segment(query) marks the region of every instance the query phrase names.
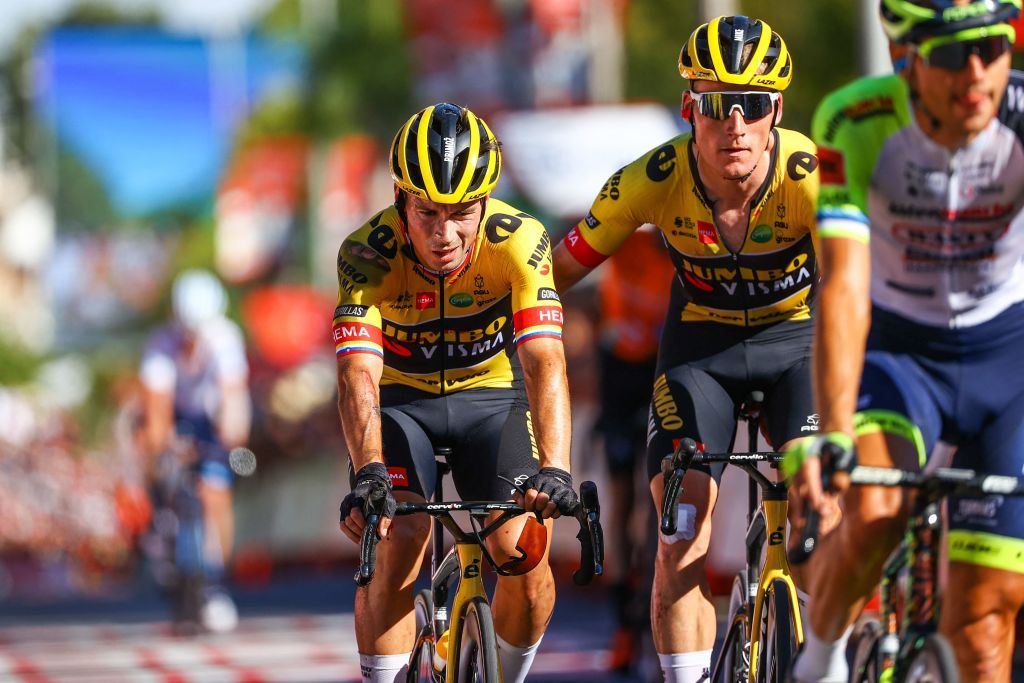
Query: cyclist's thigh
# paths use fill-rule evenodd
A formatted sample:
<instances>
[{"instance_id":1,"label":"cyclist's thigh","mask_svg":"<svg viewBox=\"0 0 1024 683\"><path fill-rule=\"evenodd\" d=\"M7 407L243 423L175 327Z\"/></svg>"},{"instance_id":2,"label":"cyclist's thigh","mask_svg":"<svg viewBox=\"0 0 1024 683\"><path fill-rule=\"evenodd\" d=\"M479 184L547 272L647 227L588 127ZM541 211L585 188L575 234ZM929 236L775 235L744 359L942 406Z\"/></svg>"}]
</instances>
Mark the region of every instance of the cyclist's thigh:
<instances>
[{"instance_id":1,"label":"cyclist's thigh","mask_svg":"<svg viewBox=\"0 0 1024 683\"><path fill-rule=\"evenodd\" d=\"M528 406L522 394L511 389L464 390L446 397L453 454L449 460L456 489L463 500L512 500L513 486L498 476L520 484L539 470L539 456L529 420Z\"/></svg>"},{"instance_id":2,"label":"cyclist's thigh","mask_svg":"<svg viewBox=\"0 0 1024 683\"><path fill-rule=\"evenodd\" d=\"M813 436L818 430L818 418L814 408L810 358L803 356L780 374L765 395L765 428L768 440L772 447L779 449L789 442L800 437ZM756 446L751 444L752 450Z\"/></svg>"},{"instance_id":3,"label":"cyclist's thigh","mask_svg":"<svg viewBox=\"0 0 1024 683\"><path fill-rule=\"evenodd\" d=\"M647 417L655 368L653 360L649 363L624 361L606 351L602 353L601 372L601 412L596 429L601 433L610 474L614 476L630 476L640 454L644 452Z\"/></svg>"},{"instance_id":4,"label":"cyclist's thigh","mask_svg":"<svg viewBox=\"0 0 1024 683\"><path fill-rule=\"evenodd\" d=\"M382 444L384 459L393 488L396 492L407 491L429 499L436 486L436 466L434 460L434 450L430 437L422 424L411 417L403 406L390 406L381 409Z\"/></svg>"},{"instance_id":5,"label":"cyclist's thigh","mask_svg":"<svg viewBox=\"0 0 1024 683\"><path fill-rule=\"evenodd\" d=\"M998 495L983 497L951 496L948 503L949 543L950 560L1010 571L1024 573L1024 498ZM1007 403L1004 410L984 428L978 437L962 444L953 459L953 466L972 469L982 473L1019 477L1024 475L1024 392Z\"/></svg>"},{"instance_id":6,"label":"cyclist's thigh","mask_svg":"<svg viewBox=\"0 0 1024 683\"><path fill-rule=\"evenodd\" d=\"M681 438L691 438L703 445L707 452L723 452L730 449L736 426L736 406L729 394L709 373L692 365L679 365L655 376L648 427L648 478L661 477L662 458L673 453ZM692 468L710 475L718 482L724 469L722 465L702 466Z\"/></svg>"},{"instance_id":7,"label":"cyclist's thigh","mask_svg":"<svg viewBox=\"0 0 1024 683\"><path fill-rule=\"evenodd\" d=\"M913 454L908 462L898 464L912 468L915 457L919 467L924 465L927 454L931 453L942 432L944 420L952 411L952 398L940 379L924 369L910 354L873 350L866 355L858 396L856 426L858 436L876 432L883 432L888 439L907 441L905 451ZM861 464L887 465L887 462L875 462L873 454L865 453Z\"/></svg>"}]
</instances>

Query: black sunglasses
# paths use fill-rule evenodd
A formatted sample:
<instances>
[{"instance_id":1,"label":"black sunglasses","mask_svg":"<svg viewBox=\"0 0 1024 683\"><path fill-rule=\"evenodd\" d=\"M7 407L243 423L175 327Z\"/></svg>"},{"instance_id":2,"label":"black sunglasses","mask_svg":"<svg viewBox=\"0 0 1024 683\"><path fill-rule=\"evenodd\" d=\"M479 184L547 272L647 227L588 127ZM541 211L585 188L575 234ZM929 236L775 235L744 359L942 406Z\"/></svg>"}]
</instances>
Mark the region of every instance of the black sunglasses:
<instances>
[{"instance_id":1,"label":"black sunglasses","mask_svg":"<svg viewBox=\"0 0 1024 683\"><path fill-rule=\"evenodd\" d=\"M967 67L970 55L977 55L985 65L989 65L1010 50L1010 40L1004 35L996 35L968 41L960 41L930 46L926 42L919 48L919 52L924 62L929 66L951 71L957 71Z\"/></svg>"}]
</instances>

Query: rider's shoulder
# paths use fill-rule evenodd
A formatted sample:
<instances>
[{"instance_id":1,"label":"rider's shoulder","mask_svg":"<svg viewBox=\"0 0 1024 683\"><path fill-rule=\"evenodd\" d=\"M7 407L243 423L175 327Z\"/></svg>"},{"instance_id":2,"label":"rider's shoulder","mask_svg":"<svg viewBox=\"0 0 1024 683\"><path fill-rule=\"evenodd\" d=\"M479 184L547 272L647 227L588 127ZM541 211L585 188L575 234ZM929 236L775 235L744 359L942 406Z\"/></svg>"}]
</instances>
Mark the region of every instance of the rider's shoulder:
<instances>
[{"instance_id":1,"label":"rider's shoulder","mask_svg":"<svg viewBox=\"0 0 1024 683\"><path fill-rule=\"evenodd\" d=\"M401 221L396 208L392 205L376 213L365 223L349 235L340 246L337 256L337 265L339 280L348 292L352 288L360 288L370 285L379 285L387 274L394 270L393 262L402 257L404 240Z\"/></svg>"},{"instance_id":2,"label":"rider's shoulder","mask_svg":"<svg viewBox=\"0 0 1024 683\"><path fill-rule=\"evenodd\" d=\"M1024 141L1024 72L1016 70L1011 70L1007 87L1001 102L998 116L1002 123L1016 133L1018 138Z\"/></svg>"},{"instance_id":3,"label":"rider's shoulder","mask_svg":"<svg viewBox=\"0 0 1024 683\"><path fill-rule=\"evenodd\" d=\"M481 229L485 241L488 246L498 251L516 248L521 243L528 242L532 245L539 234L546 234L545 228L540 220L528 213L498 198L490 197L486 201L484 213L481 219Z\"/></svg>"},{"instance_id":4,"label":"rider's shoulder","mask_svg":"<svg viewBox=\"0 0 1024 683\"><path fill-rule=\"evenodd\" d=\"M865 76L842 86L826 95L815 110L812 122L812 136L819 145L834 146L841 143L840 139L848 135L853 139L870 127L901 127L909 118L909 93L905 80L895 73L881 76Z\"/></svg>"}]
</instances>

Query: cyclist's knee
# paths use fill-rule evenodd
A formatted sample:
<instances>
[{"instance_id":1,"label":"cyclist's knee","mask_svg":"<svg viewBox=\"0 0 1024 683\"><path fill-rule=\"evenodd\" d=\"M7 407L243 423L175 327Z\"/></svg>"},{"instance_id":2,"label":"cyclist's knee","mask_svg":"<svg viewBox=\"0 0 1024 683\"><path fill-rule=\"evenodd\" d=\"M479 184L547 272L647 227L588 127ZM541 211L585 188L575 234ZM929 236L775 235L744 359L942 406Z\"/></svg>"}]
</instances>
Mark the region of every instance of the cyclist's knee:
<instances>
[{"instance_id":1,"label":"cyclist's knee","mask_svg":"<svg viewBox=\"0 0 1024 683\"><path fill-rule=\"evenodd\" d=\"M866 487L851 487L845 496L842 517L844 536L856 544L869 543L876 545L895 546L905 533L909 501L900 489L872 486Z\"/></svg>"},{"instance_id":2,"label":"cyclist's knee","mask_svg":"<svg viewBox=\"0 0 1024 683\"><path fill-rule=\"evenodd\" d=\"M966 679L983 681L1000 679L1003 672L1008 672L1010 659L1012 655L1012 635L1014 615L1000 610L978 615L963 615L948 634L955 651L959 665Z\"/></svg>"}]
</instances>

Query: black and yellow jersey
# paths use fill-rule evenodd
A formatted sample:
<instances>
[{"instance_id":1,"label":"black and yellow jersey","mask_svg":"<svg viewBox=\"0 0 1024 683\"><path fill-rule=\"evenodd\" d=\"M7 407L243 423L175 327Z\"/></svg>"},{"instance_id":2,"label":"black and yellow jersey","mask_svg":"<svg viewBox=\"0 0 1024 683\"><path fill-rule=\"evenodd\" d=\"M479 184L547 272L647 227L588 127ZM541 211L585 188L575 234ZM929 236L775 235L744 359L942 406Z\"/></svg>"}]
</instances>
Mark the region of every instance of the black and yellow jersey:
<instances>
[{"instance_id":1,"label":"black and yellow jersey","mask_svg":"<svg viewBox=\"0 0 1024 683\"><path fill-rule=\"evenodd\" d=\"M354 353L375 353L385 360L381 385L399 384L438 394L474 388L505 388L518 386L522 373L514 350L521 342L538 337L561 337L562 308L552 280L550 239L541 222L497 199L488 198L473 246L460 266L443 277L419 264L398 212L393 206L379 213L342 243L338 256L339 297L334 316L333 334L338 357Z\"/></svg>"},{"instance_id":2,"label":"black and yellow jersey","mask_svg":"<svg viewBox=\"0 0 1024 683\"><path fill-rule=\"evenodd\" d=\"M685 298L679 310L669 310L669 320L714 322L742 326L756 326L787 320L809 320L812 292L817 279L815 216L819 182L814 143L798 132L775 128L770 172L751 205L746 238L739 252L733 253L724 244L714 221L712 204L702 186L690 142L693 135L685 133L650 151L612 175L601 190L587 215L564 238L567 249L582 265L593 268L614 252L638 226L648 222L659 227L669 248Z\"/></svg>"}]
</instances>

